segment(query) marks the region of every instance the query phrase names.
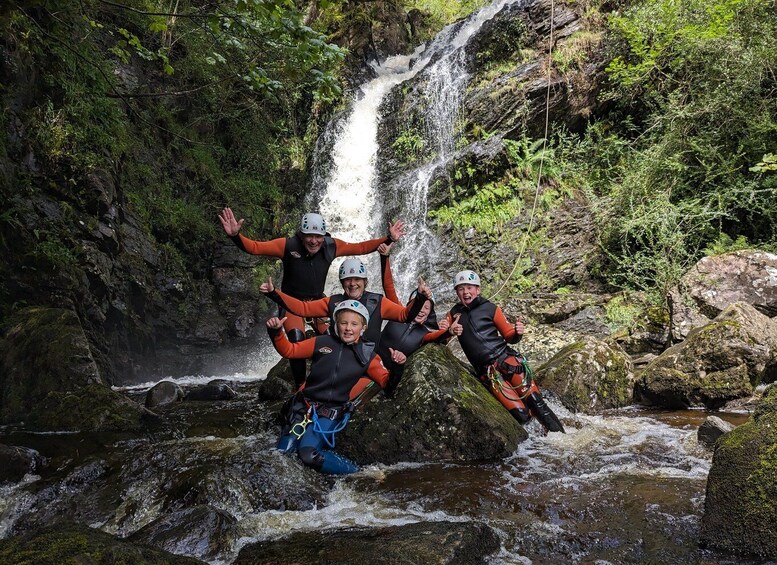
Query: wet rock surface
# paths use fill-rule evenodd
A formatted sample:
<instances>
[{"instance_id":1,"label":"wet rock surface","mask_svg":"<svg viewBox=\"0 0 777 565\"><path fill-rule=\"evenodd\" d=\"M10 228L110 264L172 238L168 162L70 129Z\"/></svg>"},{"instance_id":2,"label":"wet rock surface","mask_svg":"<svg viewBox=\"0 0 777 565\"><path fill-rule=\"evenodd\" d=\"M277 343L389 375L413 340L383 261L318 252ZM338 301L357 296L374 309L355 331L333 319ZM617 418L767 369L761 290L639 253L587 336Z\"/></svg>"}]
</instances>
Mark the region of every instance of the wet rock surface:
<instances>
[{"instance_id":1,"label":"wet rock surface","mask_svg":"<svg viewBox=\"0 0 777 565\"><path fill-rule=\"evenodd\" d=\"M499 549L499 539L496 533L486 525L476 523L426 522L401 526L370 529L358 528L322 533L298 533L278 541L251 544L243 548L235 561L234 565L245 565L263 562L280 562L292 564L335 563L360 565L378 561L385 563L464 564L486 563L486 558Z\"/></svg>"},{"instance_id":2,"label":"wet rock surface","mask_svg":"<svg viewBox=\"0 0 777 565\"><path fill-rule=\"evenodd\" d=\"M559 398L566 408L574 412L599 413L604 410L623 407L632 403L632 392L634 379L633 366L630 359L620 347L589 336L564 348L549 361L536 370L536 380L543 388L554 392Z\"/></svg>"},{"instance_id":3,"label":"wet rock surface","mask_svg":"<svg viewBox=\"0 0 777 565\"><path fill-rule=\"evenodd\" d=\"M737 303L728 307L709 323L690 332L685 341L670 348L646 366L635 387L635 399L640 402L668 407L704 406L708 408L719 408L729 401L750 396L753 392L753 387L763 380L772 380L775 369L775 339L777 335L777 324L747 303Z\"/></svg>"},{"instance_id":4,"label":"wet rock surface","mask_svg":"<svg viewBox=\"0 0 777 565\"><path fill-rule=\"evenodd\" d=\"M33 563L37 564L50 563L62 564L67 563L113 565L195 565L205 563L195 558L176 555L160 549L119 539L99 530L65 523L53 528L43 530L27 535L0 540L0 562L11 564Z\"/></svg>"},{"instance_id":5,"label":"wet rock surface","mask_svg":"<svg viewBox=\"0 0 777 565\"><path fill-rule=\"evenodd\" d=\"M44 460L37 451L26 447L0 444L0 484L5 483L15 483L21 480L26 474L39 472L44 463Z\"/></svg>"},{"instance_id":6,"label":"wet rock surface","mask_svg":"<svg viewBox=\"0 0 777 565\"><path fill-rule=\"evenodd\" d=\"M181 387L177 384L171 381L163 381L153 386L146 394L144 404L148 408L153 408L179 401L184 398L184 393Z\"/></svg>"},{"instance_id":7,"label":"wet rock surface","mask_svg":"<svg viewBox=\"0 0 777 565\"><path fill-rule=\"evenodd\" d=\"M106 384L94 359L89 341L74 310L62 308L29 307L17 313L8 331L0 342L0 421L7 423L22 421L32 429L60 431L65 430L99 430L140 429L144 410L120 394L113 392Z\"/></svg>"},{"instance_id":8,"label":"wet rock surface","mask_svg":"<svg viewBox=\"0 0 777 565\"><path fill-rule=\"evenodd\" d=\"M756 556L773 559L777 558L777 531L774 527L777 522L777 447L777 386L771 385L750 420L718 440L707 483L704 514L702 519L700 539L704 546L746 556Z\"/></svg>"},{"instance_id":9,"label":"wet rock surface","mask_svg":"<svg viewBox=\"0 0 777 565\"><path fill-rule=\"evenodd\" d=\"M713 449L718 438L734 429L733 425L716 416L709 416L699 428L697 434L697 438L700 443L711 449Z\"/></svg>"},{"instance_id":10,"label":"wet rock surface","mask_svg":"<svg viewBox=\"0 0 777 565\"><path fill-rule=\"evenodd\" d=\"M670 304L672 308L672 335L675 342L684 339L693 328L701 325L714 318L730 304L737 302L744 302L751 305L764 315L771 317L777 316L777 255L752 249L703 258L682 278L678 286L670 295Z\"/></svg>"},{"instance_id":11,"label":"wet rock surface","mask_svg":"<svg viewBox=\"0 0 777 565\"><path fill-rule=\"evenodd\" d=\"M480 460L493 460L507 456L514 451L518 443L528 438L526 432L485 388L466 369L445 346L428 345L411 357L407 364L404 375L392 399L375 398L354 414L346 430L338 435L337 449L360 464L375 463L394 463L403 461Z\"/></svg>"}]
</instances>

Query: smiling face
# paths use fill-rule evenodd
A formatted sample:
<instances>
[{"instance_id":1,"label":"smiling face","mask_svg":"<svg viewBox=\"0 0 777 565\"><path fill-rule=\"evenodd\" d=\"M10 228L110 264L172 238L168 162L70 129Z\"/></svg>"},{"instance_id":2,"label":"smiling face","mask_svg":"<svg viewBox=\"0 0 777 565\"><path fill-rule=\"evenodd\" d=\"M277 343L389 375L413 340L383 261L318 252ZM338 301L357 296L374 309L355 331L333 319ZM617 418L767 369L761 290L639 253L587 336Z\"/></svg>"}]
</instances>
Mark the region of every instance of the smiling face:
<instances>
[{"instance_id":1,"label":"smiling face","mask_svg":"<svg viewBox=\"0 0 777 565\"><path fill-rule=\"evenodd\" d=\"M345 293L349 298L357 300L361 298L366 288L367 280L362 278L354 277L350 277L340 280Z\"/></svg>"},{"instance_id":2,"label":"smiling face","mask_svg":"<svg viewBox=\"0 0 777 565\"><path fill-rule=\"evenodd\" d=\"M422 307L417 315L413 320L415 323L422 324L427 320L429 315L431 311L431 302L427 300Z\"/></svg>"},{"instance_id":3,"label":"smiling face","mask_svg":"<svg viewBox=\"0 0 777 565\"><path fill-rule=\"evenodd\" d=\"M324 236L320 235L312 234L302 234L302 238L303 244L307 252L311 255L313 255L319 251L324 241Z\"/></svg>"},{"instance_id":4,"label":"smiling face","mask_svg":"<svg viewBox=\"0 0 777 565\"><path fill-rule=\"evenodd\" d=\"M475 285L469 284L460 284L455 288L457 296L462 305L468 306L476 297L480 295L480 287Z\"/></svg>"},{"instance_id":5,"label":"smiling face","mask_svg":"<svg viewBox=\"0 0 777 565\"><path fill-rule=\"evenodd\" d=\"M366 327L365 319L356 312L349 310L344 310L338 313L336 321L337 333L342 342L349 344L357 341Z\"/></svg>"}]
</instances>

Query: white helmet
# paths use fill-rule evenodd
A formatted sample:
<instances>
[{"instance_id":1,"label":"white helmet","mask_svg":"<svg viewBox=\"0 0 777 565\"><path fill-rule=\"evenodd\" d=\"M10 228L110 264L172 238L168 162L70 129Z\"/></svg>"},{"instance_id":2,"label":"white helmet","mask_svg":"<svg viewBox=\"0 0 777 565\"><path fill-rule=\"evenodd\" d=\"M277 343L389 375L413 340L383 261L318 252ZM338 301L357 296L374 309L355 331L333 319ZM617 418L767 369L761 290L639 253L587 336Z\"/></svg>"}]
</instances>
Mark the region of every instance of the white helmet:
<instances>
[{"instance_id":1,"label":"white helmet","mask_svg":"<svg viewBox=\"0 0 777 565\"><path fill-rule=\"evenodd\" d=\"M349 310L359 314L365 319L365 325L369 323L369 313L366 307L360 302L356 300L347 299L337 304L333 312L333 318L336 322L338 313L344 310ZM334 325L336 334L339 336L336 323Z\"/></svg>"},{"instance_id":2,"label":"white helmet","mask_svg":"<svg viewBox=\"0 0 777 565\"><path fill-rule=\"evenodd\" d=\"M339 279L342 280L348 278L357 278L368 279L364 263L359 258L349 258L342 263L339 269Z\"/></svg>"},{"instance_id":3,"label":"white helmet","mask_svg":"<svg viewBox=\"0 0 777 565\"><path fill-rule=\"evenodd\" d=\"M453 285L455 290L458 285L464 284L468 284L476 286L481 286L480 278L479 278L478 274L471 270L464 270L456 274Z\"/></svg>"},{"instance_id":4,"label":"white helmet","mask_svg":"<svg viewBox=\"0 0 777 565\"><path fill-rule=\"evenodd\" d=\"M300 232L304 234L322 235L326 235L326 227L324 219L320 214L314 213L308 213L303 215L300 226Z\"/></svg>"}]
</instances>

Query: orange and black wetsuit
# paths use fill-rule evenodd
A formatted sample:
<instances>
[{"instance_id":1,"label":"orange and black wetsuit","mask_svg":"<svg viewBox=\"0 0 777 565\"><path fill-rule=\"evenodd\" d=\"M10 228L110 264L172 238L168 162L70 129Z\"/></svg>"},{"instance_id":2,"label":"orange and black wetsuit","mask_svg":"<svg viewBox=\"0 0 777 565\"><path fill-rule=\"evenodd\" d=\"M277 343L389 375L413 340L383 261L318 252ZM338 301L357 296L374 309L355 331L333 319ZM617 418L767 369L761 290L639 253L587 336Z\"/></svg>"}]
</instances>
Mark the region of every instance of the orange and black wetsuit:
<instances>
[{"instance_id":1,"label":"orange and black wetsuit","mask_svg":"<svg viewBox=\"0 0 777 565\"><path fill-rule=\"evenodd\" d=\"M365 290L359 300L367 309L370 316L368 326L362 338L365 341L377 344L380 340L380 330L384 319L403 322L416 316L424 301L414 300L404 307L387 299L382 295ZM331 317L336 305L348 298L345 294L338 294L311 301L302 301L290 296L282 291L275 290L266 296L277 303L284 310L303 317Z\"/></svg>"},{"instance_id":2,"label":"orange and black wetsuit","mask_svg":"<svg viewBox=\"0 0 777 565\"><path fill-rule=\"evenodd\" d=\"M280 258L283 265L283 279L280 288L290 296L303 301L315 300L324 296L324 289L329 268L336 257L367 254L375 251L380 244L391 242L391 237L386 237L355 243L349 243L326 235L320 249L313 256L307 252L300 232L289 238L278 238L265 242L251 240L239 233L231 238L239 248L251 254ZM279 317L287 317L284 328L291 342L297 342L305 338L305 320L300 315L280 309ZM290 364L297 389L305 381L305 361L290 360ZM315 324L314 328L318 334L326 332L326 324Z\"/></svg>"},{"instance_id":3,"label":"orange and black wetsuit","mask_svg":"<svg viewBox=\"0 0 777 565\"><path fill-rule=\"evenodd\" d=\"M448 321L452 324L455 316L460 315L458 322L463 326L463 332L459 337L459 342L467 358L475 369L479 379L511 414L517 420L522 424L528 422L533 414L548 431L564 431L563 426L551 409L546 404L536 383L526 381L525 377L526 373L522 356L507 345L517 343L522 337L506 319L501 309L481 296L477 296L468 306L456 304L447 315Z\"/></svg>"},{"instance_id":4,"label":"orange and black wetsuit","mask_svg":"<svg viewBox=\"0 0 777 565\"><path fill-rule=\"evenodd\" d=\"M287 453L296 451L301 461L306 465L324 473L346 474L358 471L358 466L325 446L334 447L334 435L346 427L350 413L348 398L351 387L365 374L380 387L384 387L388 379L388 372L371 344L359 341L347 345L336 336L326 335L313 337L298 343L290 343L282 331L269 329L276 350L284 357L302 360L311 358L311 370L303 386L294 397L287 415L287 420L278 443L278 449Z\"/></svg>"},{"instance_id":5,"label":"orange and black wetsuit","mask_svg":"<svg viewBox=\"0 0 777 565\"><path fill-rule=\"evenodd\" d=\"M388 384L384 389L387 396L392 395L400 380L403 370L403 366L392 361L389 348L400 351L408 357L427 343L436 341L445 335L446 331L438 328L433 304L426 321L422 324L414 322L415 315L406 322L389 321L382 330L378 347L378 353L382 358L391 375ZM390 268L389 257L381 254L382 277L383 287L386 298L394 302L399 303ZM368 379L361 379L351 392L351 399L357 399L372 382ZM373 394L363 397L362 402L369 400L377 391L376 389Z\"/></svg>"}]
</instances>

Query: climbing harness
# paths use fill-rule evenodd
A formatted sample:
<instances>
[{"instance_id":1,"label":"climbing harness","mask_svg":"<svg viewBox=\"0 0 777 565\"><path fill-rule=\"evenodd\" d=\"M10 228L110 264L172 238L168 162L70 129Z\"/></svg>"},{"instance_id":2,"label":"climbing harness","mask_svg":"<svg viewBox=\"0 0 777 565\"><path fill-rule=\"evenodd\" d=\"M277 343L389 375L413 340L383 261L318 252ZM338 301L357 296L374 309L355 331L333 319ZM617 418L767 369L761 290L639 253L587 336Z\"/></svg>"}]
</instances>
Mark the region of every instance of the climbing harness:
<instances>
[{"instance_id":1,"label":"climbing harness","mask_svg":"<svg viewBox=\"0 0 777 565\"><path fill-rule=\"evenodd\" d=\"M313 424L313 431L321 435L327 445L331 448L335 448L335 435L345 428L350 418L351 412L347 404L344 409L330 409L312 404ZM341 423L335 428L331 430L325 430L321 428L318 412L321 411L323 417L335 419L337 415L344 413ZM332 417L327 414L334 414Z\"/></svg>"},{"instance_id":2,"label":"climbing harness","mask_svg":"<svg viewBox=\"0 0 777 565\"><path fill-rule=\"evenodd\" d=\"M512 401L522 401L532 393L531 386L533 379L533 373L526 359L522 358L520 365L510 365L498 361L488 366L486 376L486 378L490 381L493 392L501 392L504 397ZM507 382L502 376L502 371L512 374L523 373L523 378L519 386L514 386ZM526 391L522 396L521 393L522 389Z\"/></svg>"},{"instance_id":3,"label":"climbing harness","mask_svg":"<svg viewBox=\"0 0 777 565\"><path fill-rule=\"evenodd\" d=\"M289 433L295 436L298 440L301 439L305 432L307 427L312 421L309 417L310 413L310 409L308 409L302 421L294 424L291 429Z\"/></svg>"}]
</instances>

